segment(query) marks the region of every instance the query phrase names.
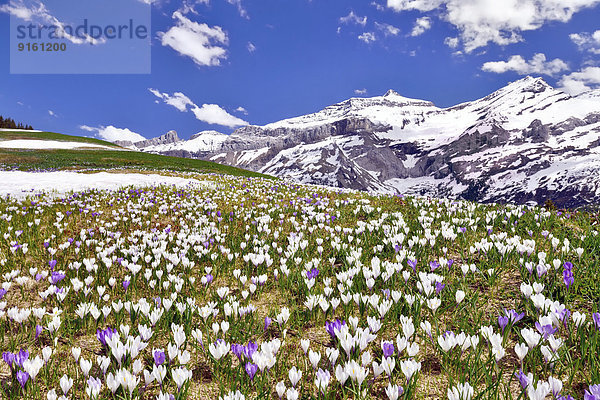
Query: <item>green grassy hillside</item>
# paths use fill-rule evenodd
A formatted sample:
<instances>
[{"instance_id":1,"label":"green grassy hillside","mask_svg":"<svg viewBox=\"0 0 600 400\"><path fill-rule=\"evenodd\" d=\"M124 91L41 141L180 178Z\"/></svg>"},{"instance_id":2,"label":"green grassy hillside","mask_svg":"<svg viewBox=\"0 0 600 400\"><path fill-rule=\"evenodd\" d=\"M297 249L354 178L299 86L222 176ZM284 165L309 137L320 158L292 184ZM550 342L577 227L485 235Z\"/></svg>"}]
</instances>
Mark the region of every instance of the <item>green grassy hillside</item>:
<instances>
[{"instance_id":1,"label":"green grassy hillside","mask_svg":"<svg viewBox=\"0 0 600 400\"><path fill-rule=\"evenodd\" d=\"M235 176L268 177L261 174L233 167L201 160L174 157L124 150L118 146L102 140L49 132L34 132L0 131L0 140L29 139L84 142L115 147L115 150L95 149L77 150L58 150L0 149L0 169L37 170L60 169L97 169L128 168L136 170L170 170L226 174Z\"/></svg>"},{"instance_id":2,"label":"green grassy hillside","mask_svg":"<svg viewBox=\"0 0 600 400\"><path fill-rule=\"evenodd\" d=\"M119 146L109 142L97 139L78 136L74 136L51 132L38 132L16 131L0 131L0 140L17 140L21 139L38 140L66 141L71 142L77 142L108 146L118 148Z\"/></svg>"}]
</instances>

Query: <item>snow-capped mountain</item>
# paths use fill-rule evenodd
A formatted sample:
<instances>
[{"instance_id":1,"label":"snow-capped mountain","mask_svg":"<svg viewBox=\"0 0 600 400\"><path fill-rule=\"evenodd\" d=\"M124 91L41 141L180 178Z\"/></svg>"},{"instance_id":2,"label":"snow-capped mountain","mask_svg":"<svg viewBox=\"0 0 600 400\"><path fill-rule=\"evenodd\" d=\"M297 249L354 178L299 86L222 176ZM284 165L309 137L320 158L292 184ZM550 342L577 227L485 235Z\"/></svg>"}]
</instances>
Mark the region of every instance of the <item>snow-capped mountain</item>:
<instances>
[{"instance_id":1,"label":"snow-capped mountain","mask_svg":"<svg viewBox=\"0 0 600 400\"><path fill-rule=\"evenodd\" d=\"M282 177L292 178L300 182L392 193L458 197L487 202L542 202L549 199L562 206L570 207L600 202L600 91L588 92L574 97L552 87L540 78L527 77L510 84L483 98L447 108L440 108L428 101L406 98L391 90L384 95L370 98L352 98L314 113L261 126L248 126L238 129L229 136L204 132L187 141L151 146L142 150L207 159Z\"/></svg>"}]
</instances>

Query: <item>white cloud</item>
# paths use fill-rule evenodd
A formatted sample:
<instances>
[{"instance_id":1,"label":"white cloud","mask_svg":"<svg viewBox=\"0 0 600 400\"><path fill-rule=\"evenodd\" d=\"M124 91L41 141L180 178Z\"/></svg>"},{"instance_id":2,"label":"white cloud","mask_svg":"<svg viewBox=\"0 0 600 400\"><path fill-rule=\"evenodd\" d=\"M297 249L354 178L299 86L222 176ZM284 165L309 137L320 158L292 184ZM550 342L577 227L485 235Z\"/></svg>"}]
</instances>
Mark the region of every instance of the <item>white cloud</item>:
<instances>
[{"instance_id":1,"label":"white cloud","mask_svg":"<svg viewBox=\"0 0 600 400\"><path fill-rule=\"evenodd\" d=\"M228 37L225 31L221 27L217 26L211 27L206 24L194 22L186 18L181 12L175 11L172 16L177 21L175 26L171 27L167 32L159 32L158 35L163 46L168 46L172 48L181 55L189 57L199 66L215 66L220 65L220 61L227 58L225 47L228 43Z\"/></svg>"},{"instance_id":2,"label":"white cloud","mask_svg":"<svg viewBox=\"0 0 600 400\"><path fill-rule=\"evenodd\" d=\"M542 74L552 76L569 69L568 65L563 60L556 58L548 62L544 53L536 53L529 61L525 60L522 56L518 55L511 56L507 61L503 61L487 62L483 64L482 69L484 71L496 73L502 73L512 71L522 75L533 74Z\"/></svg>"},{"instance_id":3,"label":"white cloud","mask_svg":"<svg viewBox=\"0 0 600 400\"><path fill-rule=\"evenodd\" d=\"M458 47L459 43L459 39L456 37L446 37L444 41L444 44L453 49L455 49Z\"/></svg>"},{"instance_id":4,"label":"white cloud","mask_svg":"<svg viewBox=\"0 0 600 400\"><path fill-rule=\"evenodd\" d=\"M256 50L256 46L251 42L248 42L247 44L247 48L248 52L252 53Z\"/></svg>"},{"instance_id":5,"label":"white cloud","mask_svg":"<svg viewBox=\"0 0 600 400\"><path fill-rule=\"evenodd\" d=\"M421 17L416 20L413 29L411 33L411 36L418 36L422 34L426 31L430 29L432 23L430 18L428 17Z\"/></svg>"},{"instance_id":6,"label":"white cloud","mask_svg":"<svg viewBox=\"0 0 600 400\"><path fill-rule=\"evenodd\" d=\"M227 0L228 3L236 6L241 17L248 19L250 19L246 10L243 6L241 2L241 0Z\"/></svg>"},{"instance_id":7,"label":"white cloud","mask_svg":"<svg viewBox=\"0 0 600 400\"><path fill-rule=\"evenodd\" d=\"M350 12L347 16L339 18L339 22L345 24L355 24L363 26L365 26L367 22L367 18L366 16L362 17L357 16L354 12L355 11L350 11Z\"/></svg>"},{"instance_id":8,"label":"white cloud","mask_svg":"<svg viewBox=\"0 0 600 400\"><path fill-rule=\"evenodd\" d=\"M207 5L210 3L210 0L184 0L181 6L178 11L184 14L190 13L197 14L195 8L198 4L202 4ZM143 0L141 1L145 1L156 2L161 0Z\"/></svg>"},{"instance_id":9,"label":"white cloud","mask_svg":"<svg viewBox=\"0 0 600 400\"><path fill-rule=\"evenodd\" d=\"M392 9L396 11L414 10L418 10L424 12L433 10L439 7L447 1L444 0L387 0L387 6Z\"/></svg>"},{"instance_id":10,"label":"white cloud","mask_svg":"<svg viewBox=\"0 0 600 400\"><path fill-rule=\"evenodd\" d=\"M365 95L367 93L367 89L365 88L361 89L355 89L354 92L356 95Z\"/></svg>"},{"instance_id":11,"label":"white cloud","mask_svg":"<svg viewBox=\"0 0 600 400\"><path fill-rule=\"evenodd\" d=\"M368 44L376 41L376 37L374 33L372 32L365 32L358 36L358 39Z\"/></svg>"},{"instance_id":12,"label":"white cloud","mask_svg":"<svg viewBox=\"0 0 600 400\"><path fill-rule=\"evenodd\" d=\"M40 12L40 10L35 8L30 8L25 5L22 1L20 2L11 1L10 4L6 4L0 5L0 12L8 13L16 17L27 21L31 21L34 16Z\"/></svg>"},{"instance_id":13,"label":"white cloud","mask_svg":"<svg viewBox=\"0 0 600 400\"><path fill-rule=\"evenodd\" d=\"M171 95L167 93L163 93L155 89L149 88L149 91L165 103L172 106L182 112L191 111L195 116L199 120L207 123L230 127L230 128L248 125L248 122L245 121L228 113L226 110L215 104L204 104L201 106L196 105L191 99L181 92L176 92Z\"/></svg>"},{"instance_id":14,"label":"white cloud","mask_svg":"<svg viewBox=\"0 0 600 400\"><path fill-rule=\"evenodd\" d=\"M238 112L241 113L245 115L248 115L248 112L244 107L240 106L234 110L236 111L234 112Z\"/></svg>"},{"instance_id":15,"label":"white cloud","mask_svg":"<svg viewBox=\"0 0 600 400\"><path fill-rule=\"evenodd\" d=\"M74 44L89 44L98 45L106 42L105 38L96 39L86 34L81 33L76 36L71 35L65 30L66 24L51 14L42 1L38 0L33 0L26 3L24 0L11 0L9 4L0 5L0 12L8 13L20 19L30 22L34 22L42 25L56 27L54 34L58 37L63 38Z\"/></svg>"},{"instance_id":16,"label":"white cloud","mask_svg":"<svg viewBox=\"0 0 600 400\"><path fill-rule=\"evenodd\" d=\"M374 7L379 11L385 11L385 7L382 5L374 1L373 1L369 4Z\"/></svg>"},{"instance_id":17,"label":"white cloud","mask_svg":"<svg viewBox=\"0 0 600 400\"><path fill-rule=\"evenodd\" d=\"M204 104L200 107L194 105L191 110L198 120L211 124L226 126L231 128L248 125L247 122L230 114L225 110L216 104Z\"/></svg>"},{"instance_id":18,"label":"white cloud","mask_svg":"<svg viewBox=\"0 0 600 400\"><path fill-rule=\"evenodd\" d=\"M577 45L580 51L588 51L594 54L600 54L600 29L590 34L591 33L586 32L578 33L574 33L569 36L572 41Z\"/></svg>"},{"instance_id":19,"label":"white cloud","mask_svg":"<svg viewBox=\"0 0 600 400\"><path fill-rule=\"evenodd\" d=\"M155 89L149 88L148 90L157 97L163 100L165 103L174 107L180 111L183 112L187 111L187 106L195 105L187 96L180 92L175 92L172 96L166 93L162 93Z\"/></svg>"},{"instance_id":20,"label":"white cloud","mask_svg":"<svg viewBox=\"0 0 600 400\"><path fill-rule=\"evenodd\" d=\"M590 90L600 88L600 67L587 67L576 72L563 76L559 82L560 88L566 92L575 95Z\"/></svg>"},{"instance_id":21,"label":"white cloud","mask_svg":"<svg viewBox=\"0 0 600 400\"><path fill-rule=\"evenodd\" d=\"M48 114L53 117L57 117L57 116L52 110L48 110Z\"/></svg>"},{"instance_id":22,"label":"white cloud","mask_svg":"<svg viewBox=\"0 0 600 400\"><path fill-rule=\"evenodd\" d=\"M117 128L111 125L107 126L91 127L86 125L82 125L78 127L85 131L91 132L95 132L96 136L102 139L110 142L121 141L129 141L133 143L140 141L146 140L147 139L143 136L126 128Z\"/></svg>"},{"instance_id":23,"label":"white cloud","mask_svg":"<svg viewBox=\"0 0 600 400\"><path fill-rule=\"evenodd\" d=\"M538 29L548 22L568 22L573 14L587 8L600 4L600 0L453 0L387 0L388 7L398 12L413 10L424 12L436 11L442 19L453 25L458 29L460 38L466 52L469 53L478 48L483 47L490 43L505 45L522 41L521 32Z\"/></svg>"},{"instance_id":24,"label":"white cloud","mask_svg":"<svg viewBox=\"0 0 600 400\"><path fill-rule=\"evenodd\" d=\"M400 29L390 24L384 23L375 22L375 24L376 28L382 32L386 36L396 36L400 33Z\"/></svg>"}]
</instances>

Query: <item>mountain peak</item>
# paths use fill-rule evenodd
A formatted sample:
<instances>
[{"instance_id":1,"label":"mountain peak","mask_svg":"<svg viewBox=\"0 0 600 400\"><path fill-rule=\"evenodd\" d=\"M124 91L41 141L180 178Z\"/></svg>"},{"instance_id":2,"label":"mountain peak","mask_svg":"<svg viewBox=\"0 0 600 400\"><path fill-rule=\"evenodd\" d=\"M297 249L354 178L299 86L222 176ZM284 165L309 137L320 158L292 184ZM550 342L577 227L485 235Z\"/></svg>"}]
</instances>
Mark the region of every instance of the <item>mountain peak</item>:
<instances>
[{"instance_id":1,"label":"mountain peak","mask_svg":"<svg viewBox=\"0 0 600 400\"><path fill-rule=\"evenodd\" d=\"M525 91L530 91L539 92L543 91L548 88L552 89L552 86L547 83L542 77L538 77L527 76L516 81L510 83L505 87L508 88L515 89Z\"/></svg>"},{"instance_id":2,"label":"mountain peak","mask_svg":"<svg viewBox=\"0 0 600 400\"><path fill-rule=\"evenodd\" d=\"M197 133L191 136L189 140L193 140L200 137L217 136L222 136L220 135L227 136L221 132L220 132L213 130L206 130Z\"/></svg>"},{"instance_id":3,"label":"mountain peak","mask_svg":"<svg viewBox=\"0 0 600 400\"><path fill-rule=\"evenodd\" d=\"M397 96L402 96L399 93L392 89L389 89L384 95L384 97Z\"/></svg>"}]
</instances>

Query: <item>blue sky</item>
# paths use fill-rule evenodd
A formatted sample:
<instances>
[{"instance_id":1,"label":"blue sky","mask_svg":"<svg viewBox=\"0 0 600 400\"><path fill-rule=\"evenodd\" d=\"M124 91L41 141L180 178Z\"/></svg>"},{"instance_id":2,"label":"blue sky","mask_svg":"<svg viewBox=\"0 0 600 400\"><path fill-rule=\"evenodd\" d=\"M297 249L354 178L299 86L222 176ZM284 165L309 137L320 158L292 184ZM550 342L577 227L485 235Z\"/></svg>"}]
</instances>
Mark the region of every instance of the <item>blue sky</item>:
<instances>
[{"instance_id":1,"label":"blue sky","mask_svg":"<svg viewBox=\"0 0 600 400\"><path fill-rule=\"evenodd\" d=\"M48 14L61 13L38 0L13 0L0 6L0 55L0 105L0 113L43 130L114 139L136 137L132 132L147 137L154 137L174 128L185 139L199 131L211 129L227 133L244 124L260 125L311 112L353 96L377 96L391 88L405 96L430 100L439 106L448 106L481 97L525 75L541 76L551 84L574 94L600 86L600 0L310 0L158 0L151 3L151 74L10 74L10 19L34 18L43 3ZM151 0L119 0L147 3Z\"/></svg>"}]
</instances>

